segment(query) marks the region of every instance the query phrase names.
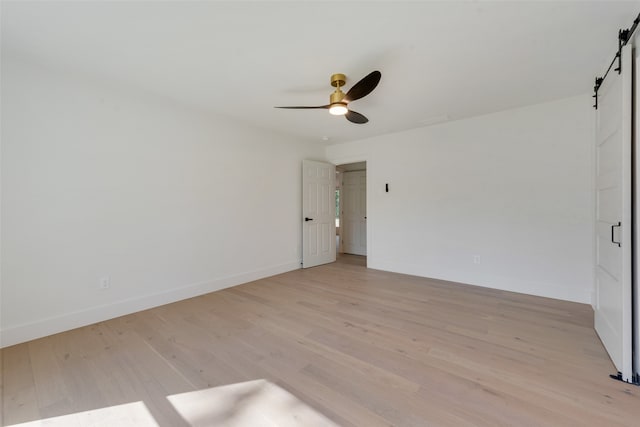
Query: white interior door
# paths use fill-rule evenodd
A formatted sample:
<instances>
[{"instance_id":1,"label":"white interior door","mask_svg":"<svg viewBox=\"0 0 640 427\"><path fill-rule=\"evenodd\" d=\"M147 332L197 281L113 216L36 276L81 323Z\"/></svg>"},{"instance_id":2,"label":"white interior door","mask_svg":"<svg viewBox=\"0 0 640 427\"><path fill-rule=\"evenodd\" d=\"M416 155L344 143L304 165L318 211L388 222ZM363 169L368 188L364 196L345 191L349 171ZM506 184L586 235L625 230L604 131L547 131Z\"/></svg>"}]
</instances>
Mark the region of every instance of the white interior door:
<instances>
[{"instance_id":1,"label":"white interior door","mask_svg":"<svg viewBox=\"0 0 640 427\"><path fill-rule=\"evenodd\" d=\"M352 171L343 173L342 201L341 199L344 224L340 226L343 230L342 237L343 252L358 255L367 255L367 250L366 219L367 215L366 208L366 171Z\"/></svg>"},{"instance_id":2,"label":"white interior door","mask_svg":"<svg viewBox=\"0 0 640 427\"><path fill-rule=\"evenodd\" d=\"M631 155L632 139L632 64L631 46L627 45L623 50L621 75L612 70L606 78L598 91L598 108L596 112L596 279L595 328L618 371L622 373L622 380L630 381L632 376L631 283L632 270L631 247L631 223L632 181L631 177L632 159Z\"/></svg>"},{"instance_id":3,"label":"white interior door","mask_svg":"<svg viewBox=\"0 0 640 427\"><path fill-rule=\"evenodd\" d=\"M335 198L335 165L326 163L303 160L303 205L302 209L303 239L303 268L311 267L336 261Z\"/></svg>"}]
</instances>

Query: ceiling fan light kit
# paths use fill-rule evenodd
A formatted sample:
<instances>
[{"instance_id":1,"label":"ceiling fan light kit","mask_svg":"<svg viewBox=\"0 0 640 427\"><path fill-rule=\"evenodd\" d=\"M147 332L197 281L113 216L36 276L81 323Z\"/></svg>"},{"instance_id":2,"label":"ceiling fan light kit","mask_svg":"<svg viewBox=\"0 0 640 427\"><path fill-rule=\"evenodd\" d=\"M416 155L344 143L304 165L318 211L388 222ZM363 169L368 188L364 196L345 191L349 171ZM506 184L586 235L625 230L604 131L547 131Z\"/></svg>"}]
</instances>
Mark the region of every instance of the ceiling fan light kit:
<instances>
[{"instance_id":1,"label":"ceiling fan light kit","mask_svg":"<svg viewBox=\"0 0 640 427\"><path fill-rule=\"evenodd\" d=\"M346 82L346 76L343 74L333 74L330 81L331 85L337 89L330 95L329 104L321 106L297 106L275 107L285 109L328 109L330 114L335 115L344 115L347 120L353 123L360 124L368 123L368 119L363 115L354 111L349 109L348 104L352 101L362 98L372 92L378 84L381 78L381 73L378 71L373 71L358 82L346 93L342 92L341 88Z\"/></svg>"},{"instance_id":2,"label":"ceiling fan light kit","mask_svg":"<svg viewBox=\"0 0 640 427\"><path fill-rule=\"evenodd\" d=\"M342 103L332 103L330 106L329 110L330 114L335 115L345 115L348 111L346 104Z\"/></svg>"}]
</instances>

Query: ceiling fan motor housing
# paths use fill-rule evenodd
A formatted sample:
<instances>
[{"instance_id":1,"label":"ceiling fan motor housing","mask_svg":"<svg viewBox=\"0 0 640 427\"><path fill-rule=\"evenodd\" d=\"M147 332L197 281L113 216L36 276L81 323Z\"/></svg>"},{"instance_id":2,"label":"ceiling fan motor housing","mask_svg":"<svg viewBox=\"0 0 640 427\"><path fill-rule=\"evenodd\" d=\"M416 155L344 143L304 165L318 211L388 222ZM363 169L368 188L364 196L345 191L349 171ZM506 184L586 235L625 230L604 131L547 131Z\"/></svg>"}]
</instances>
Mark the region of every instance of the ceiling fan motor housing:
<instances>
[{"instance_id":1,"label":"ceiling fan motor housing","mask_svg":"<svg viewBox=\"0 0 640 427\"><path fill-rule=\"evenodd\" d=\"M345 95L342 91L339 90L339 87L337 90L333 92L330 96L330 103L331 105L337 103L345 104L346 106L346 103L342 102Z\"/></svg>"}]
</instances>

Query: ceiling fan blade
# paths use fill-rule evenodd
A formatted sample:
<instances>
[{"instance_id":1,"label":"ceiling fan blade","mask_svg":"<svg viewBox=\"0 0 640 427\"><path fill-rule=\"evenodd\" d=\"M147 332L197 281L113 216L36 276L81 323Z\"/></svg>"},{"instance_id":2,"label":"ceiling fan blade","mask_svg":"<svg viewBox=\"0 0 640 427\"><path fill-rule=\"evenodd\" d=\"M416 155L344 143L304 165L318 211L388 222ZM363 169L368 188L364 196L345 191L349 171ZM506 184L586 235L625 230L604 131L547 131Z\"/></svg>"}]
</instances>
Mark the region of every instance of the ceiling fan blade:
<instances>
[{"instance_id":1,"label":"ceiling fan blade","mask_svg":"<svg viewBox=\"0 0 640 427\"><path fill-rule=\"evenodd\" d=\"M345 115L346 119L353 123L359 124L363 124L368 122L368 119L363 115L354 111L350 110Z\"/></svg>"},{"instance_id":2,"label":"ceiling fan blade","mask_svg":"<svg viewBox=\"0 0 640 427\"><path fill-rule=\"evenodd\" d=\"M327 105L323 105L325 106L277 106L273 108L288 109L327 109L331 106Z\"/></svg>"},{"instance_id":3,"label":"ceiling fan blade","mask_svg":"<svg viewBox=\"0 0 640 427\"><path fill-rule=\"evenodd\" d=\"M358 82L348 91L343 100L345 102L350 102L362 98L372 92L376 87L381 79L381 75L380 71L373 71Z\"/></svg>"}]
</instances>

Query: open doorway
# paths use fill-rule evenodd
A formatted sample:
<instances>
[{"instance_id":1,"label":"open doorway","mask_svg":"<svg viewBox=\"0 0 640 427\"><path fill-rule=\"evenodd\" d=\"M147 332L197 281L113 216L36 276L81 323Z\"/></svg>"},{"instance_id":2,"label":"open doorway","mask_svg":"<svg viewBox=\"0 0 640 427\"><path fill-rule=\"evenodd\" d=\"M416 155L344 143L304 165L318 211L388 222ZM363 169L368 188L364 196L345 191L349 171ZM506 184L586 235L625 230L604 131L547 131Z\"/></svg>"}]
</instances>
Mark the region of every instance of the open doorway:
<instances>
[{"instance_id":1,"label":"open doorway","mask_svg":"<svg viewBox=\"0 0 640 427\"><path fill-rule=\"evenodd\" d=\"M336 249L338 254L347 254L367 257L367 214L366 191L366 162L358 162L336 166Z\"/></svg>"}]
</instances>

